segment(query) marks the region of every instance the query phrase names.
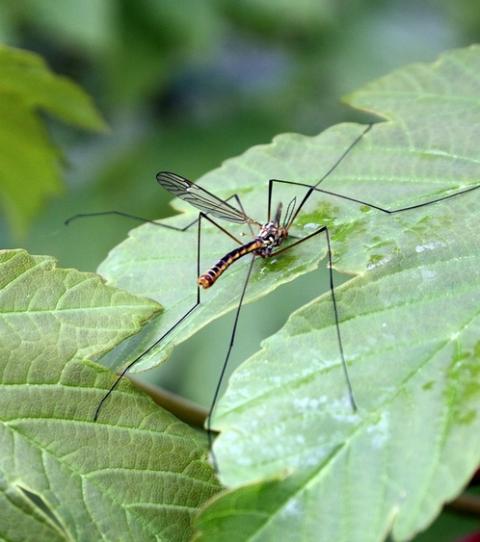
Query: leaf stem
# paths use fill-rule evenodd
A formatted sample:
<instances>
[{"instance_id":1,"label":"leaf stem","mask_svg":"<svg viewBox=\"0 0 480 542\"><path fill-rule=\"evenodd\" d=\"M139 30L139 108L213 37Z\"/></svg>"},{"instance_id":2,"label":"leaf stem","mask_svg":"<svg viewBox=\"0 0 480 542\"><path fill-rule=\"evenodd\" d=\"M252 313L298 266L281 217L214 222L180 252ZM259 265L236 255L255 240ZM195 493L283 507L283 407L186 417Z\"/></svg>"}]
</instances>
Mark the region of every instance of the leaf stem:
<instances>
[{"instance_id":1,"label":"leaf stem","mask_svg":"<svg viewBox=\"0 0 480 542\"><path fill-rule=\"evenodd\" d=\"M158 405L167 410L183 421L193 426L204 429L204 423L208 413L206 409L172 392L144 382L129 375L129 378L136 388L140 389L149 395L154 401Z\"/></svg>"}]
</instances>

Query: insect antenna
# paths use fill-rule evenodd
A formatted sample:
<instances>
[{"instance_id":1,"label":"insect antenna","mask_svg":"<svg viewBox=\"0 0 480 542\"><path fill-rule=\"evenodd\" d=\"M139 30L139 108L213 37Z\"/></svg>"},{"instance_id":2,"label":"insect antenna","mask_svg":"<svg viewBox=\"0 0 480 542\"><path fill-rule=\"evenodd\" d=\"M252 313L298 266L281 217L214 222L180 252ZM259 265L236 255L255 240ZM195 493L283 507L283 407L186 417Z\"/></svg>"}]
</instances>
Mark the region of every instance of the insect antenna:
<instances>
[{"instance_id":1,"label":"insect antenna","mask_svg":"<svg viewBox=\"0 0 480 542\"><path fill-rule=\"evenodd\" d=\"M287 227L287 226L290 222L292 216L294 212L297 199L296 195L289 203L286 210L283 223L283 227Z\"/></svg>"}]
</instances>

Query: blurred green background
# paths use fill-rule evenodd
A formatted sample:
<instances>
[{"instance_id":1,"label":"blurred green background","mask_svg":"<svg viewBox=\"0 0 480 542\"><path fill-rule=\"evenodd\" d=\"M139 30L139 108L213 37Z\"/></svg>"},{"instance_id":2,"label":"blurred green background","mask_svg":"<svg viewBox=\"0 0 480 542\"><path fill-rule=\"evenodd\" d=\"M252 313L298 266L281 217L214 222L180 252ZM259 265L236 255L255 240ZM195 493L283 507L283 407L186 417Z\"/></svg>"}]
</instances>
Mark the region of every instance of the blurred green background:
<instances>
[{"instance_id":1,"label":"blurred green background","mask_svg":"<svg viewBox=\"0 0 480 542\"><path fill-rule=\"evenodd\" d=\"M63 227L63 220L74 213L116 209L155 219L170 214L168 194L157 186L153 175L160 169L173 170L193 179L255 144L267 142L280 132L318 133L335 122L365 120L365 116L341 106L338 99L368 81L407 63L434 60L441 51L480 41L480 9L478 1L352 0L348 3L335 0L248 0L230 1L80 0L4 0L0 2L0 42L40 53L56 73L69 76L91 94L112 130L101 136L73 129L45 116L51 140L61 149L64 178L63 192L45 202L24 236L0 217L0 242L3 247L23 246L34 253L57 255L61 265L92 271L134 224L121 218L98 218ZM231 316L207 328L176 351L173 362L147 378L208 405L231 325ZM293 309L317 295L326 287L319 271L302 278L244 311L233 365L257 350L261 339L279 328ZM418 540L452 540L473 528L472 521L451 513ZM24 179L26 195L36 179Z\"/></svg>"}]
</instances>

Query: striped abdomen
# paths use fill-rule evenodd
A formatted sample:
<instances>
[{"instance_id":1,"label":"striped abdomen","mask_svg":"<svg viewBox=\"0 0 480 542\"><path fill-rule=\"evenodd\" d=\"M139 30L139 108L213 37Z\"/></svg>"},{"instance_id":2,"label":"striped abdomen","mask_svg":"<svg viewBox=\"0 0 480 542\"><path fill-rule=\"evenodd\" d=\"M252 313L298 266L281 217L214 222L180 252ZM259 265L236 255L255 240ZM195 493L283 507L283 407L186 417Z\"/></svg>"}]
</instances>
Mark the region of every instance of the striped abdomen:
<instances>
[{"instance_id":1,"label":"striped abdomen","mask_svg":"<svg viewBox=\"0 0 480 542\"><path fill-rule=\"evenodd\" d=\"M228 267L237 260L246 254L251 253L263 247L265 243L260 239L256 239L233 250L227 254L213 266L210 270L198 277L197 283L204 288L208 288L214 284L215 282Z\"/></svg>"}]
</instances>

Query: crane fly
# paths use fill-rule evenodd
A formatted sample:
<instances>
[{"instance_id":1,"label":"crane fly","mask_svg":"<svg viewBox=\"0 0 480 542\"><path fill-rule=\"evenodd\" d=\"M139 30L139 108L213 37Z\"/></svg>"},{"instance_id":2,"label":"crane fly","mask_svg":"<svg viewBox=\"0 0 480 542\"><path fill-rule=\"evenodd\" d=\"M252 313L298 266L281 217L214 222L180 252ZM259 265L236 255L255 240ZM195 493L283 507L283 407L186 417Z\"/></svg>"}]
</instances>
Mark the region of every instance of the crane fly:
<instances>
[{"instance_id":1,"label":"crane fly","mask_svg":"<svg viewBox=\"0 0 480 542\"><path fill-rule=\"evenodd\" d=\"M177 174L169 172L159 172L156 177L158 183L172 194L188 202L203 212L233 223L243 223L256 226L260 229L254 239L229 252L207 271L198 277L197 282L204 289L210 288L229 266L242 257L251 254L264 258L271 257L275 248L281 245L288 238L288 231L291 225L296 197L290 202L282 221L282 214L283 204L279 203L272 219L263 225L247 216L244 212L237 209L183 177Z\"/></svg>"},{"instance_id":2,"label":"crane fly","mask_svg":"<svg viewBox=\"0 0 480 542\"><path fill-rule=\"evenodd\" d=\"M206 425L214 467L218 470L212 448L212 438L211 421L235 339L241 309L256 257L269 258L280 254L320 234L325 234L328 264L329 282L339 355L347 387L350 404L353 411L357 409L344 352L333 278L333 260L329 227L324 225L307 235L279 248L289 238L289 230L304 206L314 192L323 194L365 206L388 215L410 211L464 194L480 188L480 185L474 185L428 201L395 209L390 209L343 194L319 188L320 184L335 170L346 156L374 125L369 124L360 133L326 172L316 184L311 184L271 178L268 184L268 204L267 221L262 223L249 217L245 212L240 197L236 193L224 200L176 173L162 171L156 175L157 182L171 194L182 199L200 210L198 218L182 228L158 222L120 211L107 211L75 215L66 221L66 225L77 218L105 215L119 215L158 226L184 232L197 223L197 269L196 302L164 333L148 348L127 365L119 374L110 388L101 399L95 411L94 420L98 419L101 408L122 378L140 359L156 347L201 304L201 289L211 288L224 272L239 259L250 255L251 259L237 306L229 344L212 400ZM208 221L239 245L226 254L203 274L200 269L201 228L203 221ZM281 202L271 214L272 192L275 184L305 187L306 192L298 204L296 198L291 199L284 212ZM231 223L248 225L253 238L245 243L215 221L212 217ZM238 209L228 202L233 199L237 202ZM253 227L257 228L256 235Z\"/></svg>"}]
</instances>

